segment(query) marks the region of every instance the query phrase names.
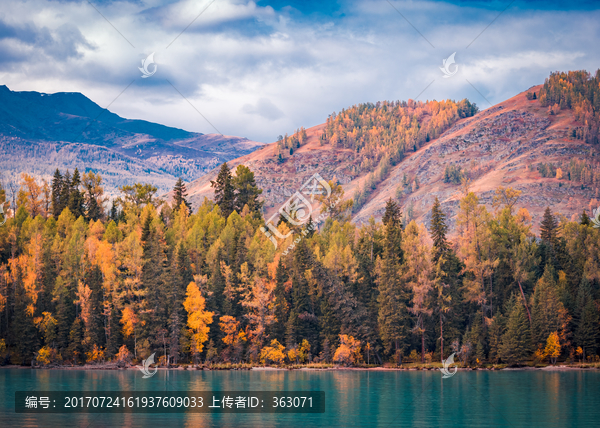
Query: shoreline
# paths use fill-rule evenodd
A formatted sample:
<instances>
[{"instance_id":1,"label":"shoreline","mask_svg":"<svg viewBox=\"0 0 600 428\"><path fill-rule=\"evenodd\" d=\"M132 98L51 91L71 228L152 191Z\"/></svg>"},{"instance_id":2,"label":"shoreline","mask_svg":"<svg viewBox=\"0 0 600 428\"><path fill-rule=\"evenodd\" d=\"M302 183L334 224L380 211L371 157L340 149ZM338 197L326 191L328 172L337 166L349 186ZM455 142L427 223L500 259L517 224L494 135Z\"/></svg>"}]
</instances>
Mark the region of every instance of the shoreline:
<instances>
[{"instance_id":1,"label":"shoreline","mask_svg":"<svg viewBox=\"0 0 600 428\"><path fill-rule=\"evenodd\" d=\"M321 368L315 367L304 367L292 368L265 366L257 366L246 368L222 368L200 367L179 367L173 368L157 367L157 371L297 371L407 371L439 371L441 368L433 367L372 367L368 368L364 367L325 367ZM586 367L576 366L559 365L555 366L535 367L507 367L503 368L469 367L464 368L456 367L457 371L599 371L600 367ZM43 370L99 370L114 371L139 370L139 366L118 367L111 365L58 366L49 367L10 365L0 366L0 369Z\"/></svg>"}]
</instances>

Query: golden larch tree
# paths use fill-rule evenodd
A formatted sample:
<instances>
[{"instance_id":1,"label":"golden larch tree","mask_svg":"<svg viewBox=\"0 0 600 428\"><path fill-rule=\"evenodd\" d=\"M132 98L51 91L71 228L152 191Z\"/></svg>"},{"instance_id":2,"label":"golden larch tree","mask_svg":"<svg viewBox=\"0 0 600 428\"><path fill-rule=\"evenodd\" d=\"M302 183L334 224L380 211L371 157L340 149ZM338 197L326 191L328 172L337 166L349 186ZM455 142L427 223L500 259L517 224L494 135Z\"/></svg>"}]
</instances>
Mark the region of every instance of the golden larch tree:
<instances>
[{"instance_id":1,"label":"golden larch tree","mask_svg":"<svg viewBox=\"0 0 600 428\"><path fill-rule=\"evenodd\" d=\"M192 330L191 343L191 350L195 359L202 352L204 342L208 341L209 326L213 321L214 312L205 311L205 300L195 282L190 282L187 288L186 298L183 303L184 307L188 314L188 326Z\"/></svg>"}]
</instances>

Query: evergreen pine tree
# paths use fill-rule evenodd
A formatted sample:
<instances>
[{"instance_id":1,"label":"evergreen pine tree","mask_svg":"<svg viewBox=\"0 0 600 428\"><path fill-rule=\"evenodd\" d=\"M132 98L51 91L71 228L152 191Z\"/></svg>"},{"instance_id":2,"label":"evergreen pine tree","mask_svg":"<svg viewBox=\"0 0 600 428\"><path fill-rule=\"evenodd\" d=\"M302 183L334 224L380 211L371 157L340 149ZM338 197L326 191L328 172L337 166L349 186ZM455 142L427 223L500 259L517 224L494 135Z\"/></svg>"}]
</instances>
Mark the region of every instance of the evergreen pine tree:
<instances>
[{"instance_id":1,"label":"evergreen pine tree","mask_svg":"<svg viewBox=\"0 0 600 428\"><path fill-rule=\"evenodd\" d=\"M72 188L72 177L68 169L62 179L62 184L60 192L60 201L62 209L61 214L64 208L68 207Z\"/></svg>"},{"instance_id":2,"label":"evergreen pine tree","mask_svg":"<svg viewBox=\"0 0 600 428\"><path fill-rule=\"evenodd\" d=\"M396 258L397 263L403 263L402 242L402 214L396 202L390 198L386 203L385 211L382 220L385 232L384 240L385 242L384 246L388 248L392 257Z\"/></svg>"},{"instance_id":3,"label":"evergreen pine tree","mask_svg":"<svg viewBox=\"0 0 600 428\"><path fill-rule=\"evenodd\" d=\"M243 165L239 165L236 170L236 176L231 180L235 189L235 202L234 207L240 214L246 204L251 212L255 214L258 217L262 208L263 202L258 199L263 190L257 187L254 174L249 168Z\"/></svg>"},{"instance_id":4,"label":"evergreen pine tree","mask_svg":"<svg viewBox=\"0 0 600 428\"><path fill-rule=\"evenodd\" d=\"M281 258L280 257L277 267L275 277L276 286L274 291L275 297L275 314L276 320L272 326L272 337L282 343L286 343L285 332L286 334L286 323L289 318L289 294L286 290L285 283L287 280L287 275Z\"/></svg>"},{"instance_id":5,"label":"evergreen pine tree","mask_svg":"<svg viewBox=\"0 0 600 428\"><path fill-rule=\"evenodd\" d=\"M341 330L341 324L333 308L328 299L322 299L320 303L320 318L319 316L321 345L324 352L328 344L337 343L339 339L339 335ZM316 348L314 352L317 352Z\"/></svg>"},{"instance_id":6,"label":"evergreen pine tree","mask_svg":"<svg viewBox=\"0 0 600 428\"><path fill-rule=\"evenodd\" d=\"M401 213L400 209L395 201L391 197L386 201L386 205L383 217L382 218L382 223L386 226L390 225L393 227L399 226L401 223Z\"/></svg>"},{"instance_id":7,"label":"evergreen pine tree","mask_svg":"<svg viewBox=\"0 0 600 428\"><path fill-rule=\"evenodd\" d=\"M580 222L581 225L590 226L591 224L591 223L590 219L585 210L584 209L581 215Z\"/></svg>"},{"instance_id":8,"label":"evergreen pine tree","mask_svg":"<svg viewBox=\"0 0 600 428\"><path fill-rule=\"evenodd\" d=\"M27 305L25 292L22 282L15 288L15 298L14 319L12 325L12 337L15 339L14 344L18 354L22 357L24 363L26 364L33 360L34 354L40 349L40 342L37 330L35 326L33 317L25 311Z\"/></svg>"},{"instance_id":9,"label":"evergreen pine tree","mask_svg":"<svg viewBox=\"0 0 600 428\"><path fill-rule=\"evenodd\" d=\"M306 237L309 238L310 238L313 236L316 229L316 224L313 222L312 215L310 215L308 220L305 226L306 233Z\"/></svg>"},{"instance_id":10,"label":"evergreen pine tree","mask_svg":"<svg viewBox=\"0 0 600 428\"><path fill-rule=\"evenodd\" d=\"M101 209L95 197L88 190L87 200L86 215L86 219L96 221L101 218L103 214Z\"/></svg>"},{"instance_id":11,"label":"evergreen pine tree","mask_svg":"<svg viewBox=\"0 0 600 428\"><path fill-rule=\"evenodd\" d=\"M533 344L536 346L541 346L545 344L549 334L556 331L560 333L564 328L568 322L568 316L565 309L558 296L556 283L554 279L554 271L551 265L547 265L545 269L544 274L537 282L533 297L532 314L532 332Z\"/></svg>"},{"instance_id":12,"label":"evergreen pine tree","mask_svg":"<svg viewBox=\"0 0 600 428\"><path fill-rule=\"evenodd\" d=\"M382 257L378 258L376 264L379 309L378 314L378 320L380 335L387 353L402 352L408 332L407 292L400 281L399 269L403 259L402 248L401 250L402 231L400 211L396 203L390 198L386 204L386 209L383 217L384 229L384 245Z\"/></svg>"},{"instance_id":13,"label":"evergreen pine tree","mask_svg":"<svg viewBox=\"0 0 600 428\"><path fill-rule=\"evenodd\" d=\"M118 222L118 211L117 207L116 202L117 201L113 200L109 216L109 219L115 222L115 223Z\"/></svg>"},{"instance_id":14,"label":"evergreen pine tree","mask_svg":"<svg viewBox=\"0 0 600 428\"><path fill-rule=\"evenodd\" d=\"M586 355L594 355L598 344L598 340L599 332L598 328L599 322L599 315L594 304L592 290L590 282L584 277L581 281L576 300L576 311L574 339L575 345L581 347L584 353L583 357L585 361Z\"/></svg>"},{"instance_id":15,"label":"evergreen pine tree","mask_svg":"<svg viewBox=\"0 0 600 428\"><path fill-rule=\"evenodd\" d=\"M232 175L227 163L223 163L216 180L211 182L211 186L214 188L215 202L220 208L223 216L227 219L235 208L235 191L233 183Z\"/></svg>"},{"instance_id":16,"label":"evergreen pine tree","mask_svg":"<svg viewBox=\"0 0 600 428\"><path fill-rule=\"evenodd\" d=\"M438 259L448 250L448 244L446 239L447 227L445 222L446 216L444 212L442 211L440 203L436 195L436 197L432 209L432 217L430 227L430 232L433 242L433 262L437 263Z\"/></svg>"},{"instance_id":17,"label":"evergreen pine tree","mask_svg":"<svg viewBox=\"0 0 600 428\"><path fill-rule=\"evenodd\" d=\"M143 232L143 263L141 277L141 287L144 298L142 302L142 309L139 314L142 327L141 333L137 339L138 345L146 339L157 348L159 339L156 333L167 325L167 296L169 277L168 249L161 228L148 225L148 220L152 216L148 215Z\"/></svg>"},{"instance_id":18,"label":"evergreen pine tree","mask_svg":"<svg viewBox=\"0 0 600 428\"><path fill-rule=\"evenodd\" d=\"M51 196L52 212L53 216L57 219L60 214L65 207L65 202L63 198L63 178L58 168L57 168L54 174L51 185Z\"/></svg>"},{"instance_id":19,"label":"evergreen pine tree","mask_svg":"<svg viewBox=\"0 0 600 428\"><path fill-rule=\"evenodd\" d=\"M108 320L108 328L105 334L108 336L106 340L106 351L107 355L112 356L118 353L120 348L123 343L123 336L118 314L115 308L113 306L110 310L110 316Z\"/></svg>"},{"instance_id":20,"label":"evergreen pine tree","mask_svg":"<svg viewBox=\"0 0 600 428\"><path fill-rule=\"evenodd\" d=\"M548 246L553 247L556 245L557 239L557 224L556 220L549 207L547 207L544 213L542 221L540 227L540 236L543 242L547 244Z\"/></svg>"},{"instance_id":21,"label":"evergreen pine tree","mask_svg":"<svg viewBox=\"0 0 600 428\"><path fill-rule=\"evenodd\" d=\"M73 174L70 185L70 191L68 199L68 208L76 218L78 218L85 215L84 206L84 197L82 193L79 189L81 184L81 180L79 172L77 168L76 168Z\"/></svg>"},{"instance_id":22,"label":"evergreen pine tree","mask_svg":"<svg viewBox=\"0 0 600 428\"><path fill-rule=\"evenodd\" d=\"M105 346L105 337L103 333L102 319L103 303L101 299L102 293L102 272L96 264L86 273L85 282L89 287L91 291L90 300L90 318L85 326L85 342L91 344L96 344L99 346Z\"/></svg>"},{"instance_id":23,"label":"evergreen pine tree","mask_svg":"<svg viewBox=\"0 0 600 428\"><path fill-rule=\"evenodd\" d=\"M311 267L311 251L305 240L301 240L295 248L293 254L291 274L292 285L291 300L291 307L289 331L295 332L294 343L301 343L302 339L306 339L313 344L317 343L318 337L318 321L315 314L315 308L311 299L311 294L308 281L305 274ZM292 335L288 333L286 342L290 343L292 339Z\"/></svg>"},{"instance_id":24,"label":"evergreen pine tree","mask_svg":"<svg viewBox=\"0 0 600 428\"><path fill-rule=\"evenodd\" d=\"M80 362L85 362L85 359L83 343L83 329L81 319L77 316L71 327L69 335L69 341L68 352L73 360L76 365Z\"/></svg>"},{"instance_id":25,"label":"evergreen pine tree","mask_svg":"<svg viewBox=\"0 0 600 428\"><path fill-rule=\"evenodd\" d=\"M500 347L500 355L503 361L513 364L524 362L531 352L531 332L528 318L522 302L514 293L511 297L509 304L510 309L506 326L506 330L502 338L502 343Z\"/></svg>"},{"instance_id":26,"label":"evergreen pine tree","mask_svg":"<svg viewBox=\"0 0 600 428\"><path fill-rule=\"evenodd\" d=\"M57 345L59 352L64 353L67 349L69 345L69 338L71 326L74 318L74 314L73 305L67 302L67 297L62 294L58 296L58 303L56 307L56 314L55 318L57 321Z\"/></svg>"},{"instance_id":27,"label":"evergreen pine tree","mask_svg":"<svg viewBox=\"0 0 600 428\"><path fill-rule=\"evenodd\" d=\"M505 320L501 313L494 316L494 320L488 330L489 346L488 360L493 363L498 363L501 356L502 337L504 332L505 325Z\"/></svg>"},{"instance_id":28,"label":"evergreen pine tree","mask_svg":"<svg viewBox=\"0 0 600 428\"><path fill-rule=\"evenodd\" d=\"M542 221L540 225L540 231L541 243L538 249L538 253L541 258L540 268L549 263L554 265L556 269L561 269L558 265L557 251L559 251L558 244L559 243L557 235L557 222L549 207L547 207L544 213Z\"/></svg>"},{"instance_id":29,"label":"evergreen pine tree","mask_svg":"<svg viewBox=\"0 0 600 428\"><path fill-rule=\"evenodd\" d=\"M174 194L173 198L174 202L174 210L178 210L182 203L187 207L189 213L192 213L191 203L188 202L186 198L187 196L187 191L186 186L180 176L175 185L173 190Z\"/></svg>"}]
</instances>

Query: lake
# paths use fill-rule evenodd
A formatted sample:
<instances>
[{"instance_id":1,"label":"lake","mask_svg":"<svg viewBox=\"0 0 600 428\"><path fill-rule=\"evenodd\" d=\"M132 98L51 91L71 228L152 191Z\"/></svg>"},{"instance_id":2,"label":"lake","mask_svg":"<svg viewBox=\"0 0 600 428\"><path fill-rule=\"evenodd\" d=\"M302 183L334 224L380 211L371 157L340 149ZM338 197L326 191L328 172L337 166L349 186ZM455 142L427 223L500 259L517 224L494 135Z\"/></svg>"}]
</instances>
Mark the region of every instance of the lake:
<instances>
[{"instance_id":1,"label":"lake","mask_svg":"<svg viewBox=\"0 0 600 428\"><path fill-rule=\"evenodd\" d=\"M0 427L155 427L342 427L545 427L597 427L600 419L600 371L460 371L450 378L442 379L440 371L355 371L351 370L309 371L160 371L153 377L144 380L139 371L0 369ZM318 390L325 392L325 413L312 414L69 414L36 415L15 413L15 390L37 391L52 390L83 391L101 390L188 391L274 391Z\"/></svg>"}]
</instances>

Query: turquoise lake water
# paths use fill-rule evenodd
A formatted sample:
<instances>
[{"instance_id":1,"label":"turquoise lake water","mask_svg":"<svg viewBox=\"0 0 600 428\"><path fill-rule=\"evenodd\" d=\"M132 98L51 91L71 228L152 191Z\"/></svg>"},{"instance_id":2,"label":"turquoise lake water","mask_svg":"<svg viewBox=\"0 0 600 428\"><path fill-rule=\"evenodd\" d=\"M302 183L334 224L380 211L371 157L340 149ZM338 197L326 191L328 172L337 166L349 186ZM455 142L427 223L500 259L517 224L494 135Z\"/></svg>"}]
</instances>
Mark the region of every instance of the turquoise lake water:
<instances>
[{"instance_id":1,"label":"turquoise lake water","mask_svg":"<svg viewBox=\"0 0 600 428\"><path fill-rule=\"evenodd\" d=\"M111 371L0 369L0 427L273 427L481 427L600 427L600 371L461 371L451 378L443 379L440 372L374 371L159 371L153 378L143 379L141 373L135 370ZM15 390L49 390L88 391L96 390L193 391L296 391L317 390L326 392L325 414L69 414L32 415L15 413Z\"/></svg>"}]
</instances>

